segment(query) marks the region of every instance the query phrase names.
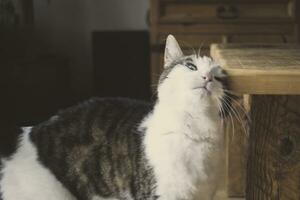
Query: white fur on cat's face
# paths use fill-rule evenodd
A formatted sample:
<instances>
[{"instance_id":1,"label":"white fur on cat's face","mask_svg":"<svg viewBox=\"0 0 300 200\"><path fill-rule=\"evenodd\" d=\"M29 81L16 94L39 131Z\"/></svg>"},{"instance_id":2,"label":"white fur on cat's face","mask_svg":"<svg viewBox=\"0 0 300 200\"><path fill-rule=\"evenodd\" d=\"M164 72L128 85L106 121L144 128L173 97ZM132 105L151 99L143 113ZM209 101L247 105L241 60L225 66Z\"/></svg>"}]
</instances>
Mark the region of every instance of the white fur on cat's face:
<instances>
[{"instance_id":1,"label":"white fur on cat's face","mask_svg":"<svg viewBox=\"0 0 300 200\"><path fill-rule=\"evenodd\" d=\"M216 79L225 77L225 75L220 67L208 57L199 57L196 55L184 56L175 38L170 34L167 39L166 45L164 65L166 73L163 73L163 80L160 84L158 88L158 94L160 99L173 97L173 99L180 98L188 98L192 96L198 95L200 99L208 100L212 100L219 104L221 99L224 94L222 83Z\"/></svg>"}]
</instances>

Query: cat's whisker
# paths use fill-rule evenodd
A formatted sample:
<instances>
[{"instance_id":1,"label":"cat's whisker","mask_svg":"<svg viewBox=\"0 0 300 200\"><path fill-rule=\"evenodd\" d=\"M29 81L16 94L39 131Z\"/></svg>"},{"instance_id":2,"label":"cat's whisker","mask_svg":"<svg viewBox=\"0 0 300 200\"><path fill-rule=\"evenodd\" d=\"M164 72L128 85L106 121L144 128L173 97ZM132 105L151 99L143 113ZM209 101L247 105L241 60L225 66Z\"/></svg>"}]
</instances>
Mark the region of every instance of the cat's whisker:
<instances>
[{"instance_id":1,"label":"cat's whisker","mask_svg":"<svg viewBox=\"0 0 300 200\"><path fill-rule=\"evenodd\" d=\"M185 45L191 50L192 50L193 54L197 56L197 54L195 48L190 44L185 41L179 40L179 41Z\"/></svg>"},{"instance_id":2,"label":"cat's whisker","mask_svg":"<svg viewBox=\"0 0 300 200\"><path fill-rule=\"evenodd\" d=\"M248 133L246 129L245 123L243 123L243 121L237 110L232 106L229 105L229 101L228 103L225 99L224 102L227 106L232 112L233 114L240 123L243 129L246 136L248 136Z\"/></svg>"},{"instance_id":3,"label":"cat's whisker","mask_svg":"<svg viewBox=\"0 0 300 200\"><path fill-rule=\"evenodd\" d=\"M222 107L222 106L221 102L220 102L218 97L216 97L218 109L220 113L222 118L225 118L225 113Z\"/></svg>"},{"instance_id":4,"label":"cat's whisker","mask_svg":"<svg viewBox=\"0 0 300 200\"><path fill-rule=\"evenodd\" d=\"M230 119L231 119L232 129L233 127L231 139L232 141L235 135L235 126L233 117L231 113L229 113Z\"/></svg>"},{"instance_id":5,"label":"cat's whisker","mask_svg":"<svg viewBox=\"0 0 300 200\"><path fill-rule=\"evenodd\" d=\"M228 111L228 114L230 118L232 126L233 131L232 132L232 137L233 139L235 134L235 130L234 121L232 115L230 111ZM226 106L228 105L223 104L228 108L226 109L230 109Z\"/></svg>"},{"instance_id":6,"label":"cat's whisker","mask_svg":"<svg viewBox=\"0 0 300 200\"><path fill-rule=\"evenodd\" d=\"M234 121L232 116L230 112L228 112L229 118L230 116L230 120L232 127L232 136L231 136L233 139L235 130L234 124ZM222 105L221 101L219 101L223 98L217 98L217 102L219 102L221 103L218 103L218 105L221 111L224 115L223 119L224 118L225 120L225 111ZM224 129L224 124L222 125L223 127L223 131Z\"/></svg>"},{"instance_id":7,"label":"cat's whisker","mask_svg":"<svg viewBox=\"0 0 300 200\"><path fill-rule=\"evenodd\" d=\"M250 121L251 121L247 110L246 110L240 102L231 96L225 93L224 93L223 97L224 95L225 97L230 99L232 101L239 106L239 107L243 112L247 118L249 122ZM229 90L225 90L223 91L227 91Z\"/></svg>"},{"instance_id":8,"label":"cat's whisker","mask_svg":"<svg viewBox=\"0 0 300 200\"><path fill-rule=\"evenodd\" d=\"M220 114L222 119L224 118L224 114L222 108L218 102L218 110Z\"/></svg>"},{"instance_id":9,"label":"cat's whisker","mask_svg":"<svg viewBox=\"0 0 300 200\"><path fill-rule=\"evenodd\" d=\"M224 130L224 124L225 114L223 109L221 103L220 104L217 97L217 102L218 110L221 116L222 129Z\"/></svg>"},{"instance_id":10,"label":"cat's whisker","mask_svg":"<svg viewBox=\"0 0 300 200\"><path fill-rule=\"evenodd\" d=\"M224 102L227 106L233 113L236 117L238 121L239 120L241 122L242 122L242 118L241 117L234 107L232 106L231 106L230 102L229 102L225 99L224 98Z\"/></svg>"},{"instance_id":11,"label":"cat's whisker","mask_svg":"<svg viewBox=\"0 0 300 200\"><path fill-rule=\"evenodd\" d=\"M239 96L239 94L231 90L230 90L223 88L222 90L226 92L235 96Z\"/></svg>"},{"instance_id":12,"label":"cat's whisker","mask_svg":"<svg viewBox=\"0 0 300 200\"><path fill-rule=\"evenodd\" d=\"M197 57L201 57L201 51L203 46L205 42L202 41L198 49L197 53Z\"/></svg>"},{"instance_id":13,"label":"cat's whisker","mask_svg":"<svg viewBox=\"0 0 300 200\"><path fill-rule=\"evenodd\" d=\"M225 120L226 120L225 115L225 111L223 107L222 108L222 104L220 104L220 107L222 111L224 116L222 120L223 125L222 123L223 129L224 131L225 129L226 125L225 127L226 123ZM231 134L234 135L234 133Z\"/></svg>"},{"instance_id":14,"label":"cat's whisker","mask_svg":"<svg viewBox=\"0 0 300 200\"><path fill-rule=\"evenodd\" d=\"M251 119L247 111L240 102L239 102L235 99L226 94L223 95L225 96L235 103L237 105L238 105L241 110L242 110L246 117L249 123L250 121L251 123Z\"/></svg>"}]
</instances>

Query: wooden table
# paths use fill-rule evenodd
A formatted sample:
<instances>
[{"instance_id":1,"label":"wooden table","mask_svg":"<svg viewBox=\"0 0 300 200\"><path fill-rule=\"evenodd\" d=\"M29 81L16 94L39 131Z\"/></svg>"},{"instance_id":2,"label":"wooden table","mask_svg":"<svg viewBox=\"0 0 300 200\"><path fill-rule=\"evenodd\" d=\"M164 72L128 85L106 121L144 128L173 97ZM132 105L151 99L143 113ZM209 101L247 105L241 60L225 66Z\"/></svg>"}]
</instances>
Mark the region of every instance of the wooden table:
<instances>
[{"instance_id":1,"label":"wooden table","mask_svg":"<svg viewBox=\"0 0 300 200\"><path fill-rule=\"evenodd\" d=\"M248 139L244 135L240 123L235 122L236 127L234 137L228 137L227 143L228 161L227 167L228 176L227 187L228 195L232 197L245 195L247 200L296 200L300 199L300 93L300 46L294 45L230 44L213 44L211 47L211 56L227 71L229 78L229 85L230 89L244 97L243 100L244 108L250 117L250 122L243 118L244 122L249 122L246 127L249 133ZM240 109L240 115L244 114Z\"/></svg>"}]
</instances>

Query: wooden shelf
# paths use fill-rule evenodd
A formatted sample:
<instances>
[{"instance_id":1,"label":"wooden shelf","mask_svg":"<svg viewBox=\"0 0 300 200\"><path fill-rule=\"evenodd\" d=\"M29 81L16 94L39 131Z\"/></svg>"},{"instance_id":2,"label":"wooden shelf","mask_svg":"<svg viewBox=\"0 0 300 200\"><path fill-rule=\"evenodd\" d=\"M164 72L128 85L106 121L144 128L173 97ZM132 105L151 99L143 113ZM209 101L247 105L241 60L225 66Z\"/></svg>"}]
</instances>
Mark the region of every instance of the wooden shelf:
<instances>
[{"instance_id":1,"label":"wooden shelf","mask_svg":"<svg viewBox=\"0 0 300 200\"><path fill-rule=\"evenodd\" d=\"M264 45L250 44L211 44L211 55L225 70L229 77L230 89L242 94L300 94L300 46L296 45L280 44L268 44Z\"/></svg>"}]
</instances>

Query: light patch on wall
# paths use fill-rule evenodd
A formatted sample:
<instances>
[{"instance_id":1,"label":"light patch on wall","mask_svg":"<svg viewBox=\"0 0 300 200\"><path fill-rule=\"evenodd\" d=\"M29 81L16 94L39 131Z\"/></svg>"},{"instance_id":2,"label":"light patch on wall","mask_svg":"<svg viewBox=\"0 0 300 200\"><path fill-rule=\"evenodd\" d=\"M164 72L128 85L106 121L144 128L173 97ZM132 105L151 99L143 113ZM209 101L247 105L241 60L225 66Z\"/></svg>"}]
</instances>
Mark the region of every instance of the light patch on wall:
<instances>
[{"instance_id":1,"label":"light patch on wall","mask_svg":"<svg viewBox=\"0 0 300 200\"><path fill-rule=\"evenodd\" d=\"M91 28L97 30L147 30L148 28L146 21L147 21L147 11L149 7L149 0L112 0L106 1L92 0L89 1L91 12L90 16L91 18Z\"/></svg>"}]
</instances>

